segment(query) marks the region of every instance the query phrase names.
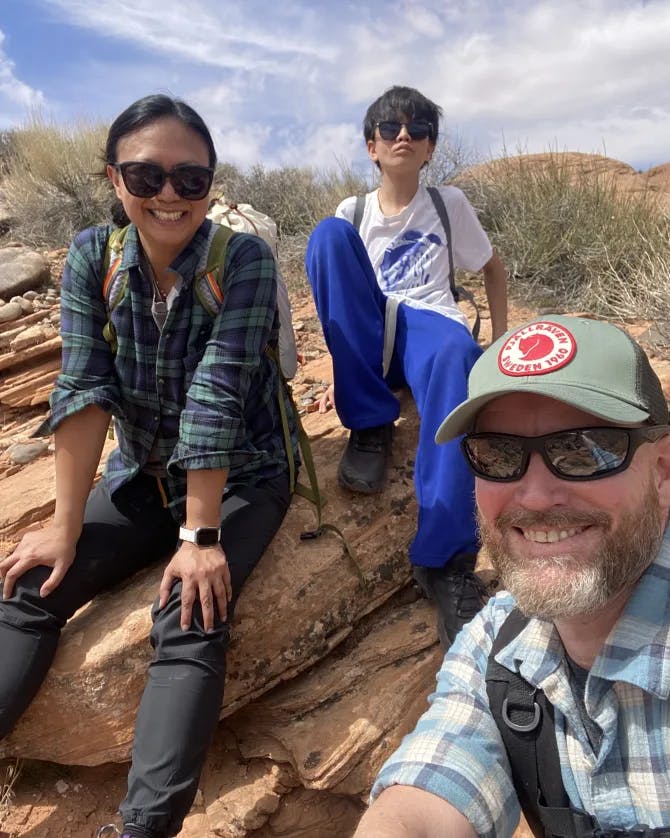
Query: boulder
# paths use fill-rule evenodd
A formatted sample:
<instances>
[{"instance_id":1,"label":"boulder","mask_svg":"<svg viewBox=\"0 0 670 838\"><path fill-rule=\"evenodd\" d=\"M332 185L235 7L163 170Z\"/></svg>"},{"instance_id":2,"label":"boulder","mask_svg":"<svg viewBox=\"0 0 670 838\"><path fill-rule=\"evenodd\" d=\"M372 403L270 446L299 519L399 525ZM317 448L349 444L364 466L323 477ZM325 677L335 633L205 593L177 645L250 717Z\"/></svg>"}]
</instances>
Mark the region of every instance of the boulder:
<instances>
[{"instance_id":1,"label":"boulder","mask_svg":"<svg viewBox=\"0 0 670 838\"><path fill-rule=\"evenodd\" d=\"M0 298L7 300L16 295L20 295L29 290L36 290L50 279L50 271L48 263L42 255L26 247L19 246L0 248Z\"/></svg>"},{"instance_id":2,"label":"boulder","mask_svg":"<svg viewBox=\"0 0 670 838\"><path fill-rule=\"evenodd\" d=\"M339 538L326 532L317 540L301 541L300 532L313 527L313 510L305 500L295 498L283 525L239 599L230 647L224 717L229 715L283 682L293 678L343 643L362 619L410 581L407 546L415 530L416 507L413 494L412 469L418 422L412 399L403 395L403 418L399 420L387 491L377 496L354 496L337 486L336 468L346 435L335 414L311 414L304 423L311 436L320 484L328 499L324 519L341 527L355 549L365 581L363 585ZM66 626L55 662L39 694L10 737L0 745L0 757L20 756L69 764L92 765L129 759L134 720L151 652L148 641L150 607L158 588L163 567L155 566L92 602ZM12 484L12 495L26 505L29 499L20 487L40 486L33 502L43 516L53 502L53 481L45 478L45 457L6 479L4 488ZM15 535L18 508L11 509L0 532ZM34 485L31 474L42 478Z\"/></svg>"}]
</instances>

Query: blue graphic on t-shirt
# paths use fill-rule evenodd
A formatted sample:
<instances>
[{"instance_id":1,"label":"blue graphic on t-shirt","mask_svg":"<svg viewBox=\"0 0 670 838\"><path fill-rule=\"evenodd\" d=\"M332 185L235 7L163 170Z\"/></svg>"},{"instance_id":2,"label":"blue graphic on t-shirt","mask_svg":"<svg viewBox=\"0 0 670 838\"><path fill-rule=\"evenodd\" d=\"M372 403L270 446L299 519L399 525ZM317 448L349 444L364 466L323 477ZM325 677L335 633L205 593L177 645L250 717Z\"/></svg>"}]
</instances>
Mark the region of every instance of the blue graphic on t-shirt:
<instances>
[{"instance_id":1,"label":"blue graphic on t-shirt","mask_svg":"<svg viewBox=\"0 0 670 838\"><path fill-rule=\"evenodd\" d=\"M419 230L407 230L400 236L393 240L386 250L380 266L380 286L383 291L390 292L419 287L426 284L430 281L430 274L428 268L430 261L429 253L432 245L442 246L441 238L436 234L423 235Z\"/></svg>"}]
</instances>

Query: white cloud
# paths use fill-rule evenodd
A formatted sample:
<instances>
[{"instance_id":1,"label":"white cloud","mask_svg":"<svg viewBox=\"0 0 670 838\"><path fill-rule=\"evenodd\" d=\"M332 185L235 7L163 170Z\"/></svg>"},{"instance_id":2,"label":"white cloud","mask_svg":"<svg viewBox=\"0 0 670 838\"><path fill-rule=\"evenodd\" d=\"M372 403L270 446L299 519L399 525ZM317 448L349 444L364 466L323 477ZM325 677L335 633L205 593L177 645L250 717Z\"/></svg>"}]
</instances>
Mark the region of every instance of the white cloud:
<instances>
[{"instance_id":1,"label":"white cloud","mask_svg":"<svg viewBox=\"0 0 670 838\"><path fill-rule=\"evenodd\" d=\"M5 35L0 30L0 126L10 126L24 120L29 116L30 112L40 108L44 103L44 97L41 91L36 90L20 80L15 74L15 65L5 53L4 45Z\"/></svg>"},{"instance_id":2,"label":"white cloud","mask_svg":"<svg viewBox=\"0 0 670 838\"><path fill-rule=\"evenodd\" d=\"M337 0L244 0L162 0L123 0L99 5L88 0L30 0L59 15L60 22L83 29L83 41L106 38L118 45L116 62L96 57L93 45L90 59L66 71L60 67L60 77L68 76L73 89L59 91L56 106L64 113L77 102L110 118L129 102L151 90L165 90L194 104L214 129L222 158L242 165L325 164L332 160L366 160L360 124L369 102L393 84L413 85L444 107L446 125L484 152L499 149L502 137L513 147L522 142L531 152L553 147L608 151L630 162L668 160L670 121L670 64L665 57L670 36L670 4L665 0L511 0ZM26 87L25 97L42 95ZM4 62L0 52L0 92Z\"/></svg>"}]
</instances>

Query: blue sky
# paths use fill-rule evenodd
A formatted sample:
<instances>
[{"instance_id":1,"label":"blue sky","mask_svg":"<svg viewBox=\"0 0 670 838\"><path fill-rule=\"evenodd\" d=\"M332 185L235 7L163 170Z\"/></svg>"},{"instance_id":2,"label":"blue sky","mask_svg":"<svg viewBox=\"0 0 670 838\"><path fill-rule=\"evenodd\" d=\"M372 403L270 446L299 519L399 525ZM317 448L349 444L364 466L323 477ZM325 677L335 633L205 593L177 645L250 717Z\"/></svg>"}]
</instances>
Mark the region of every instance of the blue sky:
<instances>
[{"instance_id":1,"label":"blue sky","mask_svg":"<svg viewBox=\"0 0 670 838\"><path fill-rule=\"evenodd\" d=\"M365 172L368 165L360 125L367 105L392 83L415 86L445 109L444 129L485 158L502 152L564 150L604 153L642 169L670 161L670 0L372 0L0 0L0 129L21 126L35 109L54 122L110 121L128 104L148 92L163 91L184 98L202 114L215 136L220 160L241 166L308 165L326 169L350 162Z\"/></svg>"}]
</instances>

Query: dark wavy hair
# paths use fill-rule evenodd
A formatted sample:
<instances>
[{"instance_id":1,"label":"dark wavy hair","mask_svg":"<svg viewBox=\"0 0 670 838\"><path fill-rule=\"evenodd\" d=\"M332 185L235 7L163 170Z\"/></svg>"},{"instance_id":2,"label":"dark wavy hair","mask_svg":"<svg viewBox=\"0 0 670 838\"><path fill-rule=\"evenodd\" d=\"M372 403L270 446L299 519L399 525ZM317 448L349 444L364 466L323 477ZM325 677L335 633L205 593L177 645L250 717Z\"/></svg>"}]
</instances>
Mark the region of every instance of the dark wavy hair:
<instances>
[{"instance_id":1,"label":"dark wavy hair","mask_svg":"<svg viewBox=\"0 0 670 838\"><path fill-rule=\"evenodd\" d=\"M364 119L363 128L366 141L373 140L377 123L389 120L395 120L400 121L404 118L411 120L424 120L430 123L432 127L430 138L433 143L437 141L439 125L439 120L442 114L442 109L424 96L417 89L401 86L393 86L387 90L369 106Z\"/></svg>"}]
</instances>

